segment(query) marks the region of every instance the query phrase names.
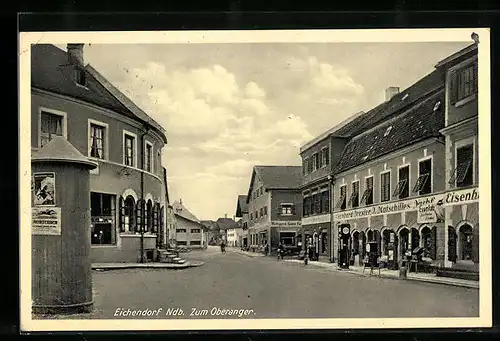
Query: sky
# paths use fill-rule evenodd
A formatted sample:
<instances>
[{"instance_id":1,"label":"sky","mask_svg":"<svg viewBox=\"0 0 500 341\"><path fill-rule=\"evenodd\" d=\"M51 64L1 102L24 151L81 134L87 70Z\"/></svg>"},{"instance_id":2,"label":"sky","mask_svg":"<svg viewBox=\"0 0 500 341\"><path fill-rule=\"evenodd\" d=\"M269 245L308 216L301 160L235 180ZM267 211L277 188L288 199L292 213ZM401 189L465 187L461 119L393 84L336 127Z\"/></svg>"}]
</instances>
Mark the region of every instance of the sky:
<instances>
[{"instance_id":1,"label":"sky","mask_svg":"<svg viewBox=\"0 0 500 341\"><path fill-rule=\"evenodd\" d=\"M85 44L83 58L166 129L168 141L163 153L162 161L167 170L170 201L182 199L183 204L201 220L211 220L235 214L238 194L247 194L253 165L300 165L299 147L359 111L367 111L384 101L385 88L396 85L403 90L433 70L436 63L471 43L465 42L393 43L323 43L165 44Z\"/></svg>"}]
</instances>

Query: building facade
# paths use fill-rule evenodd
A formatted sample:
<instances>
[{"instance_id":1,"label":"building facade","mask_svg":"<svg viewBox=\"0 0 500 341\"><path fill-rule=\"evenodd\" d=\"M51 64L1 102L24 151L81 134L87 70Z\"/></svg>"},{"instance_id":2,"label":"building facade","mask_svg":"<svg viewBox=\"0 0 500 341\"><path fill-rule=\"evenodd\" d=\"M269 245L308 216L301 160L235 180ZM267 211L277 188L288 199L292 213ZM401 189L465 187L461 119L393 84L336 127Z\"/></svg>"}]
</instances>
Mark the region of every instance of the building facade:
<instances>
[{"instance_id":1,"label":"building facade","mask_svg":"<svg viewBox=\"0 0 500 341\"><path fill-rule=\"evenodd\" d=\"M199 221L197 217L193 214L183 205L182 200L173 202L173 210L175 217L176 226L175 235L175 244L177 247L194 249L205 248L207 247L207 242L205 232L206 227Z\"/></svg>"},{"instance_id":2,"label":"building facade","mask_svg":"<svg viewBox=\"0 0 500 341\"><path fill-rule=\"evenodd\" d=\"M251 251L268 252L274 252L280 242L286 245L296 245L295 239L297 231L301 225L302 210L301 179L302 166L255 166L253 170L247 197L247 202L249 214L248 229L249 246Z\"/></svg>"},{"instance_id":3,"label":"building facade","mask_svg":"<svg viewBox=\"0 0 500 341\"><path fill-rule=\"evenodd\" d=\"M247 249L249 246L248 229L249 211L248 213L247 196L245 195L239 195L238 197L235 217L240 218L238 222L241 228L241 232L239 240L239 244L243 249Z\"/></svg>"},{"instance_id":4,"label":"building facade","mask_svg":"<svg viewBox=\"0 0 500 341\"><path fill-rule=\"evenodd\" d=\"M83 44L68 44L66 52L51 44L32 45L31 98L32 156L54 136L63 136L84 155L98 163L98 168L91 172L90 185L92 262L134 262L141 258L140 251L164 246L166 240L165 217L165 191L161 153L167 142L166 134L163 128L133 103L91 66L84 64Z\"/></svg>"},{"instance_id":5,"label":"building facade","mask_svg":"<svg viewBox=\"0 0 500 341\"><path fill-rule=\"evenodd\" d=\"M446 77L445 127L441 131L445 138L445 186L447 194L443 201L444 213L444 224L448 231L445 235L445 246L444 250L446 266L464 267L479 270L479 189L478 185L479 175L478 163L479 159L478 146L478 89L477 44L473 44L449 57L437 64L436 68L444 70Z\"/></svg>"}]
</instances>

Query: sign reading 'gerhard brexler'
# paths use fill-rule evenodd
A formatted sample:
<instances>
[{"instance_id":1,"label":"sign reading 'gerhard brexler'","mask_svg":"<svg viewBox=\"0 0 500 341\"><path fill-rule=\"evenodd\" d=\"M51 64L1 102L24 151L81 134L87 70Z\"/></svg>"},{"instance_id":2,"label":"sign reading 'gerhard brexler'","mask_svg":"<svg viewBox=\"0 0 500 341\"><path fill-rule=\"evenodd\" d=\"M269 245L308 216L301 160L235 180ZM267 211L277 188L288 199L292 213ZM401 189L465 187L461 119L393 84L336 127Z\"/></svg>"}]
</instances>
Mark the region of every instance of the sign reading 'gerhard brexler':
<instances>
[{"instance_id":1,"label":"sign reading 'gerhard brexler'","mask_svg":"<svg viewBox=\"0 0 500 341\"><path fill-rule=\"evenodd\" d=\"M479 201L479 192L477 188L470 188L468 189L458 190L422 197L407 200L369 206L367 207L337 212L333 214L334 220L344 220L404 212L417 211L418 219L418 223L435 222L440 221L443 216L443 207L454 205L461 205Z\"/></svg>"}]
</instances>

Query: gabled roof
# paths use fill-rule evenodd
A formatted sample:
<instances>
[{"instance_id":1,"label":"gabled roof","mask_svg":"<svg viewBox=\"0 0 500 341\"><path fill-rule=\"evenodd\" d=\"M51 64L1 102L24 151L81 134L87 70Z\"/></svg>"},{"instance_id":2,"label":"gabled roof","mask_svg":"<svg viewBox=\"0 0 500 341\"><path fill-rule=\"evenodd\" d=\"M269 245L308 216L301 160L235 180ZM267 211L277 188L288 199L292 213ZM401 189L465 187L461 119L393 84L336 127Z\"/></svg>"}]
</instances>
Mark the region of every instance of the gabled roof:
<instances>
[{"instance_id":1,"label":"gabled roof","mask_svg":"<svg viewBox=\"0 0 500 341\"><path fill-rule=\"evenodd\" d=\"M50 44L33 44L31 48L31 86L39 89L48 91L78 99L124 115L133 119L138 120L150 125L161 137L165 143L167 143L165 130L156 122L137 106L126 96L122 93L90 65L86 65L84 69L86 76L86 87L77 85L74 78L75 66L69 63L67 52L62 50L55 46Z\"/></svg>"},{"instance_id":2,"label":"gabled roof","mask_svg":"<svg viewBox=\"0 0 500 341\"><path fill-rule=\"evenodd\" d=\"M375 159L389 153L407 146L432 137L437 137L441 136L439 132L444 126L444 109L445 105L444 88L438 92L430 96L410 110L367 131L350 140L345 147L339 162L334 172L338 173Z\"/></svg>"},{"instance_id":3,"label":"gabled roof","mask_svg":"<svg viewBox=\"0 0 500 341\"><path fill-rule=\"evenodd\" d=\"M472 43L474 44L469 45L462 49L456 52L437 63L435 67L438 68L454 63L459 59L463 58L465 56L477 54L478 45L476 43Z\"/></svg>"},{"instance_id":4,"label":"gabled roof","mask_svg":"<svg viewBox=\"0 0 500 341\"><path fill-rule=\"evenodd\" d=\"M248 213L247 195L239 195L238 197L236 213L236 217L241 217L244 215L242 214Z\"/></svg>"},{"instance_id":5,"label":"gabled roof","mask_svg":"<svg viewBox=\"0 0 500 341\"><path fill-rule=\"evenodd\" d=\"M211 220L204 220L200 221L202 225L204 225L207 229L212 230L216 230L218 227L216 222Z\"/></svg>"},{"instance_id":6,"label":"gabled roof","mask_svg":"<svg viewBox=\"0 0 500 341\"><path fill-rule=\"evenodd\" d=\"M220 230L236 229L238 226L236 222L231 218L218 218L216 222Z\"/></svg>"},{"instance_id":7,"label":"gabled roof","mask_svg":"<svg viewBox=\"0 0 500 341\"><path fill-rule=\"evenodd\" d=\"M201 224L201 223L198 218L179 202L175 201L172 206L173 206L173 210L175 215L183 218L190 221Z\"/></svg>"},{"instance_id":8,"label":"gabled roof","mask_svg":"<svg viewBox=\"0 0 500 341\"><path fill-rule=\"evenodd\" d=\"M268 190L277 189L299 189L302 184L302 166L254 166L251 180L247 197L247 204L252 193L254 180L257 175L262 182L263 186Z\"/></svg>"}]
</instances>

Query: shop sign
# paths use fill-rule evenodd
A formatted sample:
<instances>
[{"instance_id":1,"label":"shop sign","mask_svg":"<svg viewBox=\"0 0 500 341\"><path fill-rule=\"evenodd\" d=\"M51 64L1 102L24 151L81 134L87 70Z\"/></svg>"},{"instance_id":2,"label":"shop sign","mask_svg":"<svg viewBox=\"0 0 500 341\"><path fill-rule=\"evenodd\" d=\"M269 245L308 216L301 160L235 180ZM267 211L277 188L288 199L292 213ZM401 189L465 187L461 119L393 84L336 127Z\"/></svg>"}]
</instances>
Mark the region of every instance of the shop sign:
<instances>
[{"instance_id":1,"label":"shop sign","mask_svg":"<svg viewBox=\"0 0 500 341\"><path fill-rule=\"evenodd\" d=\"M331 220L331 215L329 214L325 214L321 215L308 217L303 218L302 221L302 225L318 224L323 223L329 223Z\"/></svg>"},{"instance_id":2,"label":"shop sign","mask_svg":"<svg viewBox=\"0 0 500 341\"><path fill-rule=\"evenodd\" d=\"M300 221L272 221L271 224L272 227L301 227L302 222Z\"/></svg>"},{"instance_id":3,"label":"shop sign","mask_svg":"<svg viewBox=\"0 0 500 341\"><path fill-rule=\"evenodd\" d=\"M401 201L391 203L375 205L363 208L333 213L334 220L340 220L353 219L380 215L414 211L418 211L421 216L422 221L429 220L428 222L435 222L442 219L442 206L460 205L479 201L479 193L477 188L470 189L460 190L443 193Z\"/></svg>"},{"instance_id":4,"label":"shop sign","mask_svg":"<svg viewBox=\"0 0 500 341\"><path fill-rule=\"evenodd\" d=\"M32 234L37 235L61 235L61 207L32 207Z\"/></svg>"}]
</instances>

